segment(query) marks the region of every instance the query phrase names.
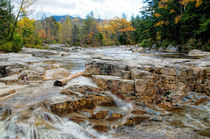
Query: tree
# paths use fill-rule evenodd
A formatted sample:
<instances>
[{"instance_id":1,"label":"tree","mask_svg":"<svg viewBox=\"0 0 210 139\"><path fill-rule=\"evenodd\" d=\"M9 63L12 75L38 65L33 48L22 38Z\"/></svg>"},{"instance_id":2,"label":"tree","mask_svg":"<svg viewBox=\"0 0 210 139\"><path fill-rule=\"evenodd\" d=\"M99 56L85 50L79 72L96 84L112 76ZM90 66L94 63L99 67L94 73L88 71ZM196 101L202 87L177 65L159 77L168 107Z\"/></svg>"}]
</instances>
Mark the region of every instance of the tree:
<instances>
[{"instance_id":1,"label":"tree","mask_svg":"<svg viewBox=\"0 0 210 139\"><path fill-rule=\"evenodd\" d=\"M27 15L25 14L29 11L26 11L30 9L29 8L38 0L23 0L19 1L17 0L15 5L15 7L16 5L18 10L16 15L15 18L14 23L11 30L10 36L10 40L13 40L14 36L14 33L17 27L17 25L20 15L22 14ZM11 0L10 3L11 5Z\"/></svg>"},{"instance_id":2,"label":"tree","mask_svg":"<svg viewBox=\"0 0 210 139\"><path fill-rule=\"evenodd\" d=\"M94 17L93 12L92 14L92 11L90 15L87 15L87 16L83 23L81 32L82 42L81 41L82 45L90 45L95 46L102 45L102 36L99 32L97 26L97 22Z\"/></svg>"},{"instance_id":3,"label":"tree","mask_svg":"<svg viewBox=\"0 0 210 139\"><path fill-rule=\"evenodd\" d=\"M80 31L79 26L75 23L74 22L72 27L72 31L71 35L72 33L71 37L71 41L72 45L80 45Z\"/></svg>"},{"instance_id":4,"label":"tree","mask_svg":"<svg viewBox=\"0 0 210 139\"><path fill-rule=\"evenodd\" d=\"M209 38L207 34L208 34L209 30L209 21L208 21L210 14L210 4L209 0L157 0L159 1L153 0L145 0L146 5L141 12L141 17L132 18L132 24L136 30L133 34L133 38L138 42L140 42L145 39L148 39L154 42L156 41L160 44L164 43L166 44L170 43L185 44L191 39L195 39L200 40L204 43L207 43Z\"/></svg>"},{"instance_id":5,"label":"tree","mask_svg":"<svg viewBox=\"0 0 210 139\"><path fill-rule=\"evenodd\" d=\"M5 0L0 0L0 40L2 41L6 41L8 38L8 33L10 26L9 28L10 14L9 1Z\"/></svg>"}]
</instances>

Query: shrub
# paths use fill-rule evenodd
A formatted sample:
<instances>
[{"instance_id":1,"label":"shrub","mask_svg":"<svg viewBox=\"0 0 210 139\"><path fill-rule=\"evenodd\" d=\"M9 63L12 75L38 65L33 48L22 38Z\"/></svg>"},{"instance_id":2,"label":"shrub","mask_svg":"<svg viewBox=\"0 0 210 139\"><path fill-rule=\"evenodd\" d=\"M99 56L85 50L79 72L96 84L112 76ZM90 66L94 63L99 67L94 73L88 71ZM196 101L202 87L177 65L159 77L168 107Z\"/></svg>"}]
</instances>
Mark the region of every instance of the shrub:
<instances>
[{"instance_id":1,"label":"shrub","mask_svg":"<svg viewBox=\"0 0 210 139\"><path fill-rule=\"evenodd\" d=\"M139 43L140 48L141 47L151 47L152 45L152 41L149 39L144 39L144 41L143 39L141 43Z\"/></svg>"},{"instance_id":2,"label":"shrub","mask_svg":"<svg viewBox=\"0 0 210 139\"><path fill-rule=\"evenodd\" d=\"M22 50L23 42L20 36L16 34L15 36L14 34L14 40L12 42L12 51L15 52L20 52Z\"/></svg>"},{"instance_id":3,"label":"shrub","mask_svg":"<svg viewBox=\"0 0 210 139\"><path fill-rule=\"evenodd\" d=\"M173 44L173 43L167 40L163 40L160 44L160 47L167 48L168 46Z\"/></svg>"},{"instance_id":4,"label":"shrub","mask_svg":"<svg viewBox=\"0 0 210 139\"><path fill-rule=\"evenodd\" d=\"M12 42L7 42L3 44L2 44L0 48L1 51L8 52L12 52L12 44L13 46Z\"/></svg>"}]
</instances>

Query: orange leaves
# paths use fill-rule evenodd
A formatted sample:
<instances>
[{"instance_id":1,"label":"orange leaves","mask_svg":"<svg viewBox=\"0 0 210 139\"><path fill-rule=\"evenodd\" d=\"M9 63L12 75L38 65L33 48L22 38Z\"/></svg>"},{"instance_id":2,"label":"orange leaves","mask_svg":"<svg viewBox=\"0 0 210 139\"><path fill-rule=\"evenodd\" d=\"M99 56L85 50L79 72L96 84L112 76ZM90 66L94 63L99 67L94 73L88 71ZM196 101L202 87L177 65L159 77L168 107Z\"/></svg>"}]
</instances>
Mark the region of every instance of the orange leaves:
<instances>
[{"instance_id":1,"label":"orange leaves","mask_svg":"<svg viewBox=\"0 0 210 139\"><path fill-rule=\"evenodd\" d=\"M155 26L161 26L165 23L164 22L163 20L155 24Z\"/></svg>"},{"instance_id":2,"label":"orange leaves","mask_svg":"<svg viewBox=\"0 0 210 139\"><path fill-rule=\"evenodd\" d=\"M130 22L123 18L117 18L119 17L115 18L112 20L110 20L109 24L115 32L123 32L134 31L136 30L132 27Z\"/></svg>"},{"instance_id":3,"label":"orange leaves","mask_svg":"<svg viewBox=\"0 0 210 139\"><path fill-rule=\"evenodd\" d=\"M185 6L188 6L186 5L190 2L193 2L195 0L181 0L179 3Z\"/></svg>"},{"instance_id":4,"label":"orange leaves","mask_svg":"<svg viewBox=\"0 0 210 139\"><path fill-rule=\"evenodd\" d=\"M158 18L161 16L159 13L154 13L153 15Z\"/></svg>"},{"instance_id":5,"label":"orange leaves","mask_svg":"<svg viewBox=\"0 0 210 139\"><path fill-rule=\"evenodd\" d=\"M130 22L123 18L122 18L117 17L112 20L107 20L102 23L104 24L99 25L98 28L100 32L103 36L104 41L105 45L119 44L117 43L119 43L117 39L117 36L124 34L123 33L127 34L128 38L126 39L130 42L131 42L131 38L130 38L131 36L129 34L130 32L135 31L135 28L132 27L131 22Z\"/></svg>"}]
</instances>

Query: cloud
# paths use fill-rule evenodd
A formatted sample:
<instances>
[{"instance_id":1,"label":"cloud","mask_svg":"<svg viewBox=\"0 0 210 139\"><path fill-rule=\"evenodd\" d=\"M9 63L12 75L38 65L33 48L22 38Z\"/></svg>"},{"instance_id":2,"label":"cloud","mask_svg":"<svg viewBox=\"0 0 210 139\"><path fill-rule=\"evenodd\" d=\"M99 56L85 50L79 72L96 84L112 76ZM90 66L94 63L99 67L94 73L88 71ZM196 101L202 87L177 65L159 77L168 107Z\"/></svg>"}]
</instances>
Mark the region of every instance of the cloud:
<instances>
[{"instance_id":1,"label":"cloud","mask_svg":"<svg viewBox=\"0 0 210 139\"><path fill-rule=\"evenodd\" d=\"M139 11L142 6L142 4L140 0L39 0L36 4L36 13L44 13L48 15L48 16L53 15L69 15L82 17L84 18L89 12L93 11L95 16L104 19L110 19L117 16L121 16L124 12L129 18L130 16L139 14Z\"/></svg>"}]
</instances>

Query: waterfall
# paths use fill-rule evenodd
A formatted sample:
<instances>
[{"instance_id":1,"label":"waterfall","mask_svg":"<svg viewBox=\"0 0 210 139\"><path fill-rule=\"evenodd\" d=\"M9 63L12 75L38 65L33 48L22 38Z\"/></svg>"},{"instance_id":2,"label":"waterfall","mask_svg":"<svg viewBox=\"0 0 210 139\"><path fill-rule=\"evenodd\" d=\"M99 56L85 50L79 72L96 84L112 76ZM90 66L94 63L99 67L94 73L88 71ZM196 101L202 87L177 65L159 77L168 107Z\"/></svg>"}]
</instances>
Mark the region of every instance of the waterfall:
<instances>
[{"instance_id":1,"label":"waterfall","mask_svg":"<svg viewBox=\"0 0 210 139\"><path fill-rule=\"evenodd\" d=\"M115 102L117 106L121 109L125 111L130 111L134 108L133 107L131 103L128 103L119 98L111 93L112 92L106 91L106 94L110 96Z\"/></svg>"}]
</instances>

